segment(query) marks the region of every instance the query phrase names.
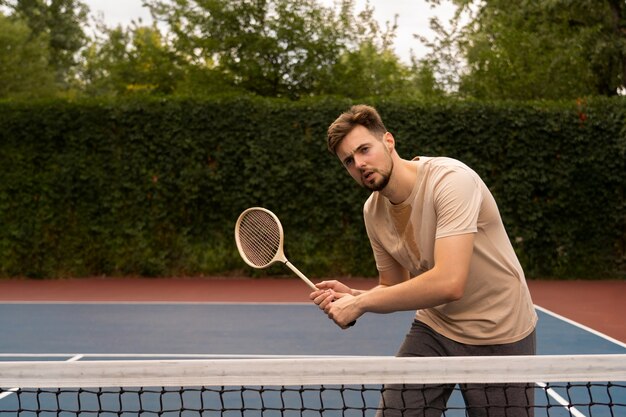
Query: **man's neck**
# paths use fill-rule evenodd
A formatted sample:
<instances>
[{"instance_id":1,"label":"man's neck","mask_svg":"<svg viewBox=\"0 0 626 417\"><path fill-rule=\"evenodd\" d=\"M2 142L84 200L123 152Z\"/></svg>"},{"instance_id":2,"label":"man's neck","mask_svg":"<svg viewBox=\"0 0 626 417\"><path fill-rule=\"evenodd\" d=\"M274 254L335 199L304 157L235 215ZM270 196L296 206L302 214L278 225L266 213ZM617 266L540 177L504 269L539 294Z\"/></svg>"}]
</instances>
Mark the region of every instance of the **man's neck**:
<instances>
[{"instance_id":1,"label":"man's neck","mask_svg":"<svg viewBox=\"0 0 626 417\"><path fill-rule=\"evenodd\" d=\"M414 165L410 161L398 158L394 161L394 168L388 184L380 193L389 200L393 204L399 204L405 201L410 195L414 187L417 180L416 170Z\"/></svg>"}]
</instances>

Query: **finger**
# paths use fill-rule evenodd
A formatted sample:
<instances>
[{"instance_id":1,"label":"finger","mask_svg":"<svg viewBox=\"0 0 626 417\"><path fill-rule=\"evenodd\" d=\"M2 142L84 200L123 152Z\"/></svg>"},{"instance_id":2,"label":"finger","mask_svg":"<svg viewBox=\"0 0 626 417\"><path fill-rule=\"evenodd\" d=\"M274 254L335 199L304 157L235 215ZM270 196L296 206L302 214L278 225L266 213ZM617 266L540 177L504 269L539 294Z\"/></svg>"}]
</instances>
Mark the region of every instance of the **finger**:
<instances>
[{"instance_id":1,"label":"finger","mask_svg":"<svg viewBox=\"0 0 626 417\"><path fill-rule=\"evenodd\" d=\"M324 311L328 314L329 313L334 301L335 301L337 295L334 291L330 290L327 293L327 297L324 301L323 303L323 307ZM320 307L322 307L321 304Z\"/></svg>"},{"instance_id":2,"label":"finger","mask_svg":"<svg viewBox=\"0 0 626 417\"><path fill-rule=\"evenodd\" d=\"M330 297L325 297L318 305L318 307L323 310L326 311L328 304L329 306L332 302L332 298Z\"/></svg>"},{"instance_id":3,"label":"finger","mask_svg":"<svg viewBox=\"0 0 626 417\"><path fill-rule=\"evenodd\" d=\"M332 288L333 282L334 281L322 281L320 282L315 284L316 287L322 290Z\"/></svg>"},{"instance_id":4,"label":"finger","mask_svg":"<svg viewBox=\"0 0 626 417\"><path fill-rule=\"evenodd\" d=\"M331 318L337 326L344 330L350 327L353 324L345 325L343 324L337 320L332 317L332 314L329 314L329 318Z\"/></svg>"},{"instance_id":5,"label":"finger","mask_svg":"<svg viewBox=\"0 0 626 417\"><path fill-rule=\"evenodd\" d=\"M316 304L322 309L324 309L326 305L327 305L333 301L334 297L332 293L327 290L318 295L313 301Z\"/></svg>"},{"instance_id":6,"label":"finger","mask_svg":"<svg viewBox=\"0 0 626 417\"><path fill-rule=\"evenodd\" d=\"M346 296L351 295L347 293L337 292L333 292L334 294L334 299L337 300Z\"/></svg>"},{"instance_id":7,"label":"finger","mask_svg":"<svg viewBox=\"0 0 626 417\"><path fill-rule=\"evenodd\" d=\"M341 326L343 330L348 329L356 324L356 320L354 320L350 322Z\"/></svg>"},{"instance_id":8,"label":"finger","mask_svg":"<svg viewBox=\"0 0 626 417\"><path fill-rule=\"evenodd\" d=\"M310 296L311 299L314 300L317 298L326 297L328 297L331 290L329 289L319 289L319 290L311 292L309 296Z\"/></svg>"},{"instance_id":9,"label":"finger","mask_svg":"<svg viewBox=\"0 0 626 417\"><path fill-rule=\"evenodd\" d=\"M320 290L322 289L311 292L309 296L311 300L315 300L317 298L321 295L324 294L325 290Z\"/></svg>"}]
</instances>

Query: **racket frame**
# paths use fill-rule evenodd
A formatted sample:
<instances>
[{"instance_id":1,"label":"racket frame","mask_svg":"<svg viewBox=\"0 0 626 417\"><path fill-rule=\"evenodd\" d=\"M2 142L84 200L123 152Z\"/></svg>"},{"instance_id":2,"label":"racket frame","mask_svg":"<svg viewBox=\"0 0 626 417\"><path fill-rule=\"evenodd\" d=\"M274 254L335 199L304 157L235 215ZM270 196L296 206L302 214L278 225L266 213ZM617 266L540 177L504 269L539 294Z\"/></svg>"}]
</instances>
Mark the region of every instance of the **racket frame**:
<instances>
[{"instance_id":1,"label":"racket frame","mask_svg":"<svg viewBox=\"0 0 626 417\"><path fill-rule=\"evenodd\" d=\"M261 207L252 207L243 211L238 218L235 227L235 238L237 247L240 255L246 264L256 269L264 269L277 262L283 263L313 290L319 289L301 272L288 260L284 252L284 234L282 224L276 215L268 209ZM264 265L259 265L255 264L249 260L243 248L240 238L240 232L241 224L245 217L255 211L260 211L269 215L278 227L279 233L279 243L276 252L271 260Z\"/></svg>"}]
</instances>

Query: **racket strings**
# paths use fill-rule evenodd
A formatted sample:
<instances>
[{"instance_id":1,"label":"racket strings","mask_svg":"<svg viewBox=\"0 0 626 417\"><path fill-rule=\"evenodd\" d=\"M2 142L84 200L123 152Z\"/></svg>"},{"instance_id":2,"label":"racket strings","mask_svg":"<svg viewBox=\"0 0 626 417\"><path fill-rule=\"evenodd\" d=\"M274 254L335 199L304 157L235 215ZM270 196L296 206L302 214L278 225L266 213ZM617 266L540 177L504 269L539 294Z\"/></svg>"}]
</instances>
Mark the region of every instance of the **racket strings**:
<instances>
[{"instance_id":1,"label":"racket strings","mask_svg":"<svg viewBox=\"0 0 626 417\"><path fill-rule=\"evenodd\" d=\"M253 211L247 213L242 219L239 228L239 238L244 256L253 264L258 267L263 267L269 264L274 258L278 252L280 247L281 237L279 226L273 217L264 211Z\"/></svg>"}]
</instances>

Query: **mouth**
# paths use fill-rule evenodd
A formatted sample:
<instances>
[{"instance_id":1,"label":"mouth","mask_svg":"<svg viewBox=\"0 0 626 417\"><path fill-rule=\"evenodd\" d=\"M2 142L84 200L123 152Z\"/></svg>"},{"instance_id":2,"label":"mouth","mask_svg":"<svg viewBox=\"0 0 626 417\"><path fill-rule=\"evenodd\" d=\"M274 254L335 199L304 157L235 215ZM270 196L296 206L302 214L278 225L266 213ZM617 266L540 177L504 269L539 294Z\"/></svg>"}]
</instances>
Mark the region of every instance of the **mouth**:
<instances>
[{"instance_id":1,"label":"mouth","mask_svg":"<svg viewBox=\"0 0 626 417\"><path fill-rule=\"evenodd\" d=\"M363 181L368 181L366 182L373 181L373 177L375 173L375 171L371 171L364 171L362 175Z\"/></svg>"}]
</instances>

